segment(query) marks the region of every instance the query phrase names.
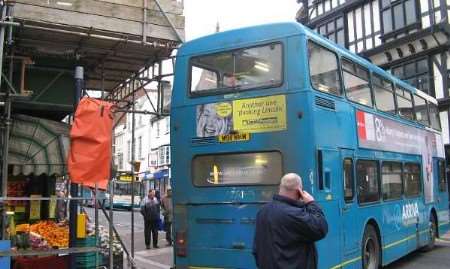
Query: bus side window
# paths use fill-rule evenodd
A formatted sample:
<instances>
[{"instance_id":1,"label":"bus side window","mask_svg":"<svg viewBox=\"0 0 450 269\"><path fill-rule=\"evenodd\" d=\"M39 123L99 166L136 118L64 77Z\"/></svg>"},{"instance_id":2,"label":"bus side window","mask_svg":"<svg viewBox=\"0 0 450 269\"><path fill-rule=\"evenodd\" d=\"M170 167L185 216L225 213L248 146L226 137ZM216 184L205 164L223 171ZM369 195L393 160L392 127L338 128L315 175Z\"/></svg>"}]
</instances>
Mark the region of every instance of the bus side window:
<instances>
[{"instance_id":1,"label":"bus side window","mask_svg":"<svg viewBox=\"0 0 450 269\"><path fill-rule=\"evenodd\" d=\"M353 201L354 193L354 181L353 164L353 160L350 158L346 158L343 162L343 173L344 177L343 181L344 187L344 200L347 202L351 202Z\"/></svg>"},{"instance_id":2,"label":"bus side window","mask_svg":"<svg viewBox=\"0 0 450 269\"><path fill-rule=\"evenodd\" d=\"M358 160L356 167L356 172L358 191L358 199L359 203L364 203L375 202L380 199L380 193L378 171L378 162L371 160Z\"/></svg>"},{"instance_id":3,"label":"bus side window","mask_svg":"<svg viewBox=\"0 0 450 269\"><path fill-rule=\"evenodd\" d=\"M432 128L440 131L441 129L439 110L437 105L431 102L429 102L429 114Z\"/></svg>"},{"instance_id":4,"label":"bus side window","mask_svg":"<svg viewBox=\"0 0 450 269\"><path fill-rule=\"evenodd\" d=\"M392 82L383 78L379 75L373 74L372 78L372 82L374 94L375 102L377 109L384 112L395 114L396 110L395 105L395 100L393 86Z\"/></svg>"},{"instance_id":5,"label":"bus side window","mask_svg":"<svg viewBox=\"0 0 450 269\"><path fill-rule=\"evenodd\" d=\"M398 199L401 198L403 192L402 163L398 162L383 162L381 171L382 175L382 187L383 199L386 200Z\"/></svg>"},{"instance_id":6,"label":"bus side window","mask_svg":"<svg viewBox=\"0 0 450 269\"><path fill-rule=\"evenodd\" d=\"M340 95L341 91L340 84L340 78L338 64L338 59L336 54L329 50L310 41L309 40L308 45L309 66L311 83L314 89L324 92L336 95Z\"/></svg>"},{"instance_id":7,"label":"bus side window","mask_svg":"<svg viewBox=\"0 0 450 269\"><path fill-rule=\"evenodd\" d=\"M343 58L342 63L343 77L346 95L348 99L354 102L367 106L372 107L373 105L372 97L371 88L369 81L369 72L363 67Z\"/></svg>"},{"instance_id":8,"label":"bus side window","mask_svg":"<svg viewBox=\"0 0 450 269\"><path fill-rule=\"evenodd\" d=\"M406 163L405 162L403 171L404 185L404 192L406 197L411 197L419 195L421 191L420 173L421 169L420 170L420 165L415 163Z\"/></svg>"},{"instance_id":9,"label":"bus side window","mask_svg":"<svg viewBox=\"0 0 450 269\"><path fill-rule=\"evenodd\" d=\"M430 126L429 116L428 111L428 107L427 103L425 99L414 94L414 103L415 117L418 122L426 126Z\"/></svg>"},{"instance_id":10,"label":"bus side window","mask_svg":"<svg viewBox=\"0 0 450 269\"><path fill-rule=\"evenodd\" d=\"M439 179L439 189L441 192L445 192L447 189L446 169L445 165L445 161L443 160L439 160L439 175L438 173Z\"/></svg>"},{"instance_id":11,"label":"bus side window","mask_svg":"<svg viewBox=\"0 0 450 269\"><path fill-rule=\"evenodd\" d=\"M402 117L410 120L414 120L414 113L413 108L412 97L411 93L407 90L397 86L395 90L397 103L397 110L398 114Z\"/></svg>"}]
</instances>

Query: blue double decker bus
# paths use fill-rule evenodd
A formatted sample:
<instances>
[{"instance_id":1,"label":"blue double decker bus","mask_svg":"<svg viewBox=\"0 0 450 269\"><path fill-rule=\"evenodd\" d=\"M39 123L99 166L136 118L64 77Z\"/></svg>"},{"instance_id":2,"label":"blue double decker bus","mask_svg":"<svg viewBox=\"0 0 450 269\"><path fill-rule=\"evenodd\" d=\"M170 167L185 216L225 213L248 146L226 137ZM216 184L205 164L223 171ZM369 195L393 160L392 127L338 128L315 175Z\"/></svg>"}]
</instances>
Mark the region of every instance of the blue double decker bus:
<instances>
[{"instance_id":1,"label":"blue double decker bus","mask_svg":"<svg viewBox=\"0 0 450 269\"><path fill-rule=\"evenodd\" d=\"M320 269L354 268L374 269L387 264L419 248L433 248L435 239L449 230L448 194L444 154L438 107L435 99L399 80L387 72L297 23L280 23L246 28L219 33L185 43L178 51L171 114L172 180L174 196L174 230L176 238L174 258L176 268L256 268L252 252L256 212L278 192L279 181L283 174L293 172L301 175L305 189L313 195L324 210L329 226L329 234L317 244Z\"/></svg>"}]
</instances>

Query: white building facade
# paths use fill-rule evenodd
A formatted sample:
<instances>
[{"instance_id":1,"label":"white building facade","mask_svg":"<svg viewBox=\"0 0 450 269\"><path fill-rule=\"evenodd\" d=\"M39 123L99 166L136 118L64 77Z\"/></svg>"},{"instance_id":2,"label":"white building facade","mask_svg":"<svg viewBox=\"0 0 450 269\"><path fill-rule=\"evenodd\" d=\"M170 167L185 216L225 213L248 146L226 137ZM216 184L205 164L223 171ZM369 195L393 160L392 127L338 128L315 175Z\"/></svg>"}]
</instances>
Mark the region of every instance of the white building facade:
<instances>
[{"instance_id":1,"label":"white building facade","mask_svg":"<svg viewBox=\"0 0 450 269\"><path fill-rule=\"evenodd\" d=\"M170 116L160 118L152 115L147 114L135 113L134 143L135 147L134 151L135 155L134 160L140 162L139 172L137 171L139 178L145 185L144 191L147 192L149 188L154 188L158 190L163 194L170 184ZM115 126L114 131L114 162L119 173L128 173L131 171L132 153L132 113L127 113L124 120ZM149 98L145 95L136 98L135 111L153 111L152 103L156 105L156 94L153 90L148 90Z\"/></svg>"}]
</instances>

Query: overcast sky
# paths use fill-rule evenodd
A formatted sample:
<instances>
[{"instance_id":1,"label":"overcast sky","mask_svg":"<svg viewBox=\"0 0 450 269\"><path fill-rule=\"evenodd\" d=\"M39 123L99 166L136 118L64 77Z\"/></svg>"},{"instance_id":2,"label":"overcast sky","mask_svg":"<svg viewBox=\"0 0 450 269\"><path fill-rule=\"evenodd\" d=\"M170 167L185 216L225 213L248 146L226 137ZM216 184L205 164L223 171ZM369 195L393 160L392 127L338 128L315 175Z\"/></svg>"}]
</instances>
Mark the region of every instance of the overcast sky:
<instances>
[{"instance_id":1,"label":"overcast sky","mask_svg":"<svg viewBox=\"0 0 450 269\"><path fill-rule=\"evenodd\" d=\"M295 16L299 6L295 0L184 0L184 13L186 21L186 41L191 40L195 38L214 33L215 31L217 22L219 22L221 31L247 26L275 22L295 21Z\"/></svg>"}]
</instances>

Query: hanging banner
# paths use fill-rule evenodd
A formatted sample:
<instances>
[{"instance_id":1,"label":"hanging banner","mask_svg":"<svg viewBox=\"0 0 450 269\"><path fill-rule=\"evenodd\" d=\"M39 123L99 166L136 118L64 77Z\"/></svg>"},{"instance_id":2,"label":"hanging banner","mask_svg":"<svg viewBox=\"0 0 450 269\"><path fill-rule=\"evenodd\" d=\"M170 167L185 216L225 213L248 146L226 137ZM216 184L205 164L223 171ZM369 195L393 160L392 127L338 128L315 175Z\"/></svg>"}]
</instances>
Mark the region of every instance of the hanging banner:
<instances>
[{"instance_id":1,"label":"hanging banner","mask_svg":"<svg viewBox=\"0 0 450 269\"><path fill-rule=\"evenodd\" d=\"M112 150L112 132L113 118L111 109L113 104L106 102L91 98L83 98L78 105L75 115L75 119L70 132L71 144L68 161L68 169L71 181L85 186L94 187L97 182L100 189L106 189L107 183L110 177Z\"/></svg>"},{"instance_id":2,"label":"hanging banner","mask_svg":"<svg viewBox=\"0 0 450 269\"><path fill-rule=\"evenodd\" d=\"M432 159L434 157L444 158L444 149L441 135L437 133L424 129L417 128L392 120L386 118L362 111L357 111L356 114L358 141L360 147L372 149L418 155L422 156L424 186L426 202L433 202L434 198Z\"/></svg>"},{"instance_id":3,"label":"hanging banner","mask_svg":"<svg viewBox=\"0 0 450 269\"><path fill-rule=\"evenodd\" d=\"M206 137L215 136L228 135L232 133L254 133L280 131L287 129L286 112L286 99L285 95L278 95L274 96L245 99L216 103L197 105L196 130L197 137ZM248 139L242 139L243 141Z\"/></svg>"}]
</instances>

